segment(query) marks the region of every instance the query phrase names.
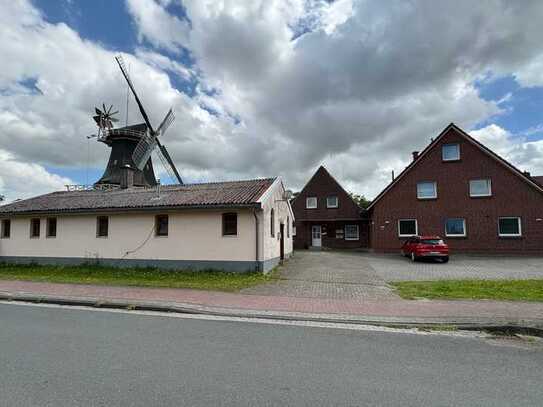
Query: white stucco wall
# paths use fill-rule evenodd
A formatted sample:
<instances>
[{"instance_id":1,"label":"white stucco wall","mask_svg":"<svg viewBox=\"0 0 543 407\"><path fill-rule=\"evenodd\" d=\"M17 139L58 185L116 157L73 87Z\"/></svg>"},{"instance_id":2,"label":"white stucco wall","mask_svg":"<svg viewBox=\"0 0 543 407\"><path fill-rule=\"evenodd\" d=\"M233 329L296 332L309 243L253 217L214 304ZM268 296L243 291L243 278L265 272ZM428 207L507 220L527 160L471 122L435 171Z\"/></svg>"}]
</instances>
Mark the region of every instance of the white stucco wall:
<instances>
[{"instance_id":1,"label":"white stucco wall","mask_svg":"<svg viewBox=\"0 0 543 407\"><path fill-rule=\"evenodd\" d=\"M261 198L262 211L259 216L263 228L260 228L263 232L260 242L260 254L261 252L264 260L268 260L275 259L280 257L280 223L284 224L284 246L285 256L287 257L293 252L292 224L294 216L289 202L284 197L285 189L280 177ZM271 209L274 208L275 228L275 236L271 237ZM287 236L287 223L290 222L289 231Z\"/></svg>"},{"instance_id":2,"label":"white stucco wall","mask_svg":"<svg viewBox=\"0 0 543 407\"><path fill-rule=\"evenodd\" d=\"M256 252L255 241L255 220L251 209L235 210L238 214L238 236L222 236L222 213L231 211L188 211L166 212L169 216L169 235L165 237L155 236L154 229L155 213L125 214L109 214L109 236L105 238L96 238L96 215L69 215L57 216L57 238L46 238L46 217L41 216L41 238L30 238L30 217L11 217L11 236L7 239L0 239L0 256L103 258L116 259L137 248L149 237L148 241L137 251L124 257L131 259L250 261L255 261Z\"/></svg>"}]
</instances>

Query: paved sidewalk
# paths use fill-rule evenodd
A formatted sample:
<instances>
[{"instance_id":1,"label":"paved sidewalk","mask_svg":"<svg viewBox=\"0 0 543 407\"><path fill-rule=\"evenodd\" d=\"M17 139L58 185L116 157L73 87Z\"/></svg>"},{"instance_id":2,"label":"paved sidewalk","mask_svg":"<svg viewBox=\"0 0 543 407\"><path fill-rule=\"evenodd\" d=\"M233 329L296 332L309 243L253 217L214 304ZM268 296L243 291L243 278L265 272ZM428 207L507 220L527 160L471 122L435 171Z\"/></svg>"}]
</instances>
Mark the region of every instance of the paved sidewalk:
<instances>
[{"instance_id":1,"label":"paved sidewalk","mask_svg":"<svg viewBox=\"0 0 543 407\"><path fill-rule=\"evenodd\" d=\"M543 327L543 303L480 301L413 301L403 300L373 301L361 299L342 300L241 294L181 289L126 287L63 284L0 280L0 298L37 299L43 297L61 299L87 299L92 302L105 302L110 301L118 305L160 305L177 310L257 317L294 317L308 319L316 319L355 320L359 322L414 323L461 323L485 325L514 324L518 325Z\"/></svg>"}]
</instances>

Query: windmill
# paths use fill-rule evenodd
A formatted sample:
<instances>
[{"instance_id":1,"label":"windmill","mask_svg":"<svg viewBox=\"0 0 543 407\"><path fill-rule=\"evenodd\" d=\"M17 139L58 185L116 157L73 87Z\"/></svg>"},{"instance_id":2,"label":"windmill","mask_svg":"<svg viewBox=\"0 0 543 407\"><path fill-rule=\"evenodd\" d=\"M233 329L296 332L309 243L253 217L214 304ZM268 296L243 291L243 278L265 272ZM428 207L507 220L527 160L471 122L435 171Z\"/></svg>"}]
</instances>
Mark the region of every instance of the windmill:
<instances>
[{"instance_id":1,"label":"windmill","mask_svg":"<svg viewBox=\"0 0 543 407\"><path fill-rule=\"evenodd\" d=\"M158 156L172 180L176 180L179 184L183 183L181 178L166 148L160 141L158 137L164 134L175 118L172 109L170 109L156 130L152 126L134 87L121 55L115 57L118 64L134 96L145 123L127 126L120 128L114 128L114 123L118 121L114 116L119 111L113 111L113 106L106 108L106 104L102 104L102 109L96 107L93 118L98 126L97 140L111 147L111 154L105 172L95 184L102 185L122 185L124 177L125 168L133 170L133 185L138 186L152 186L157 185L151 158L152 151L156 151Z\"/></svg>"}]
</instances>

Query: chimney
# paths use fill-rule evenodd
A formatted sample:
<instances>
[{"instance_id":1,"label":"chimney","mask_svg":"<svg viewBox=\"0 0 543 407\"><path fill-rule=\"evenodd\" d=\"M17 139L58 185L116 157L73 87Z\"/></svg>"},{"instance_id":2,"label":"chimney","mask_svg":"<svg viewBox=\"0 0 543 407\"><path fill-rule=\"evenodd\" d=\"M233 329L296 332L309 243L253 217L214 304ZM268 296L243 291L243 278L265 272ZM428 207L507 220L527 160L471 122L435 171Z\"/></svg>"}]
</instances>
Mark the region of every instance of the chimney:
<instances>
[{"instance_id":1,"label":"chimney","mask_svg":"<svg viewBox=\"0 0 543 407\"><path fill-rule=\"evenodd\" d=\"M528 177L531 177L531 173L528 171L523 171L523 174Z\"/></svg>"},{"instance_id":2,"label":"chimney","mask_svg":"<svg viewBox=\"0 0 543 407\"><path fill-rule=\"evenodd\" d=\"M419 151L413 151L412 153L413 159L414 162L418 157L419 155Z\"/></svg>"},{"instance_id":3,"label":"chimney","mask_svg":"<svg viewBox=\"0 0 543 407\"><path fill-rule=\"evenodd\" d=\"M134 184L134 169L128 164L127 164L122 167L121 168L121 175L120 186L122 189L126 189L132 187Z\"/></svg>"},{"instance_id":4,"label":"chimney","mask_svg":"<svg viewBox=\"0 0 543 407\"><path fill-rule=\"evenodd\" d=\"M392 181L396 180L395 179L395 174L393 169L391 173Z\"/></svg>"}]
</instances>

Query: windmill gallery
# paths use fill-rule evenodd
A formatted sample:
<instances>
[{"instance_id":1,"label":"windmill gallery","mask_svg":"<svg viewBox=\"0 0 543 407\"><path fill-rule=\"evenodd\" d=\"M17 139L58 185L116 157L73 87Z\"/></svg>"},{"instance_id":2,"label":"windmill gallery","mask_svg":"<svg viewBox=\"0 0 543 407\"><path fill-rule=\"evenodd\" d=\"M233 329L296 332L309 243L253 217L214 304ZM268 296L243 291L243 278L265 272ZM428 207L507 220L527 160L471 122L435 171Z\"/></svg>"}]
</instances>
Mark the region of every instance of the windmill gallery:
<instances>
[{"instance_id":1,"label":"windmill gallery","mask_svg":"<svg viewBox=\"0 0 543 407\"><path fill-rule=\"evenodd\" d=\"M54 264L77 264L91 262L117 266L150 266L179 269L217 269L229 271L268 271L292 253L292 236L290 231L293 215L283 182L279 177L239 181L185 184L161 139L174 119L173 109L169 110L157 128L153 127L138 95L121 56L117 56L116 60L140 111L144 122L115 129L113 107L96 108L94 120L98 126L97 140L111 148L110 156L104 174L92 187L72 186L66 191L55 192L19 201L0 207L3 235L0 247L0 260L4 262ZM161 186L156 178L151 155L154 151L176 184Z\"/></svg>"}]
</instances>

